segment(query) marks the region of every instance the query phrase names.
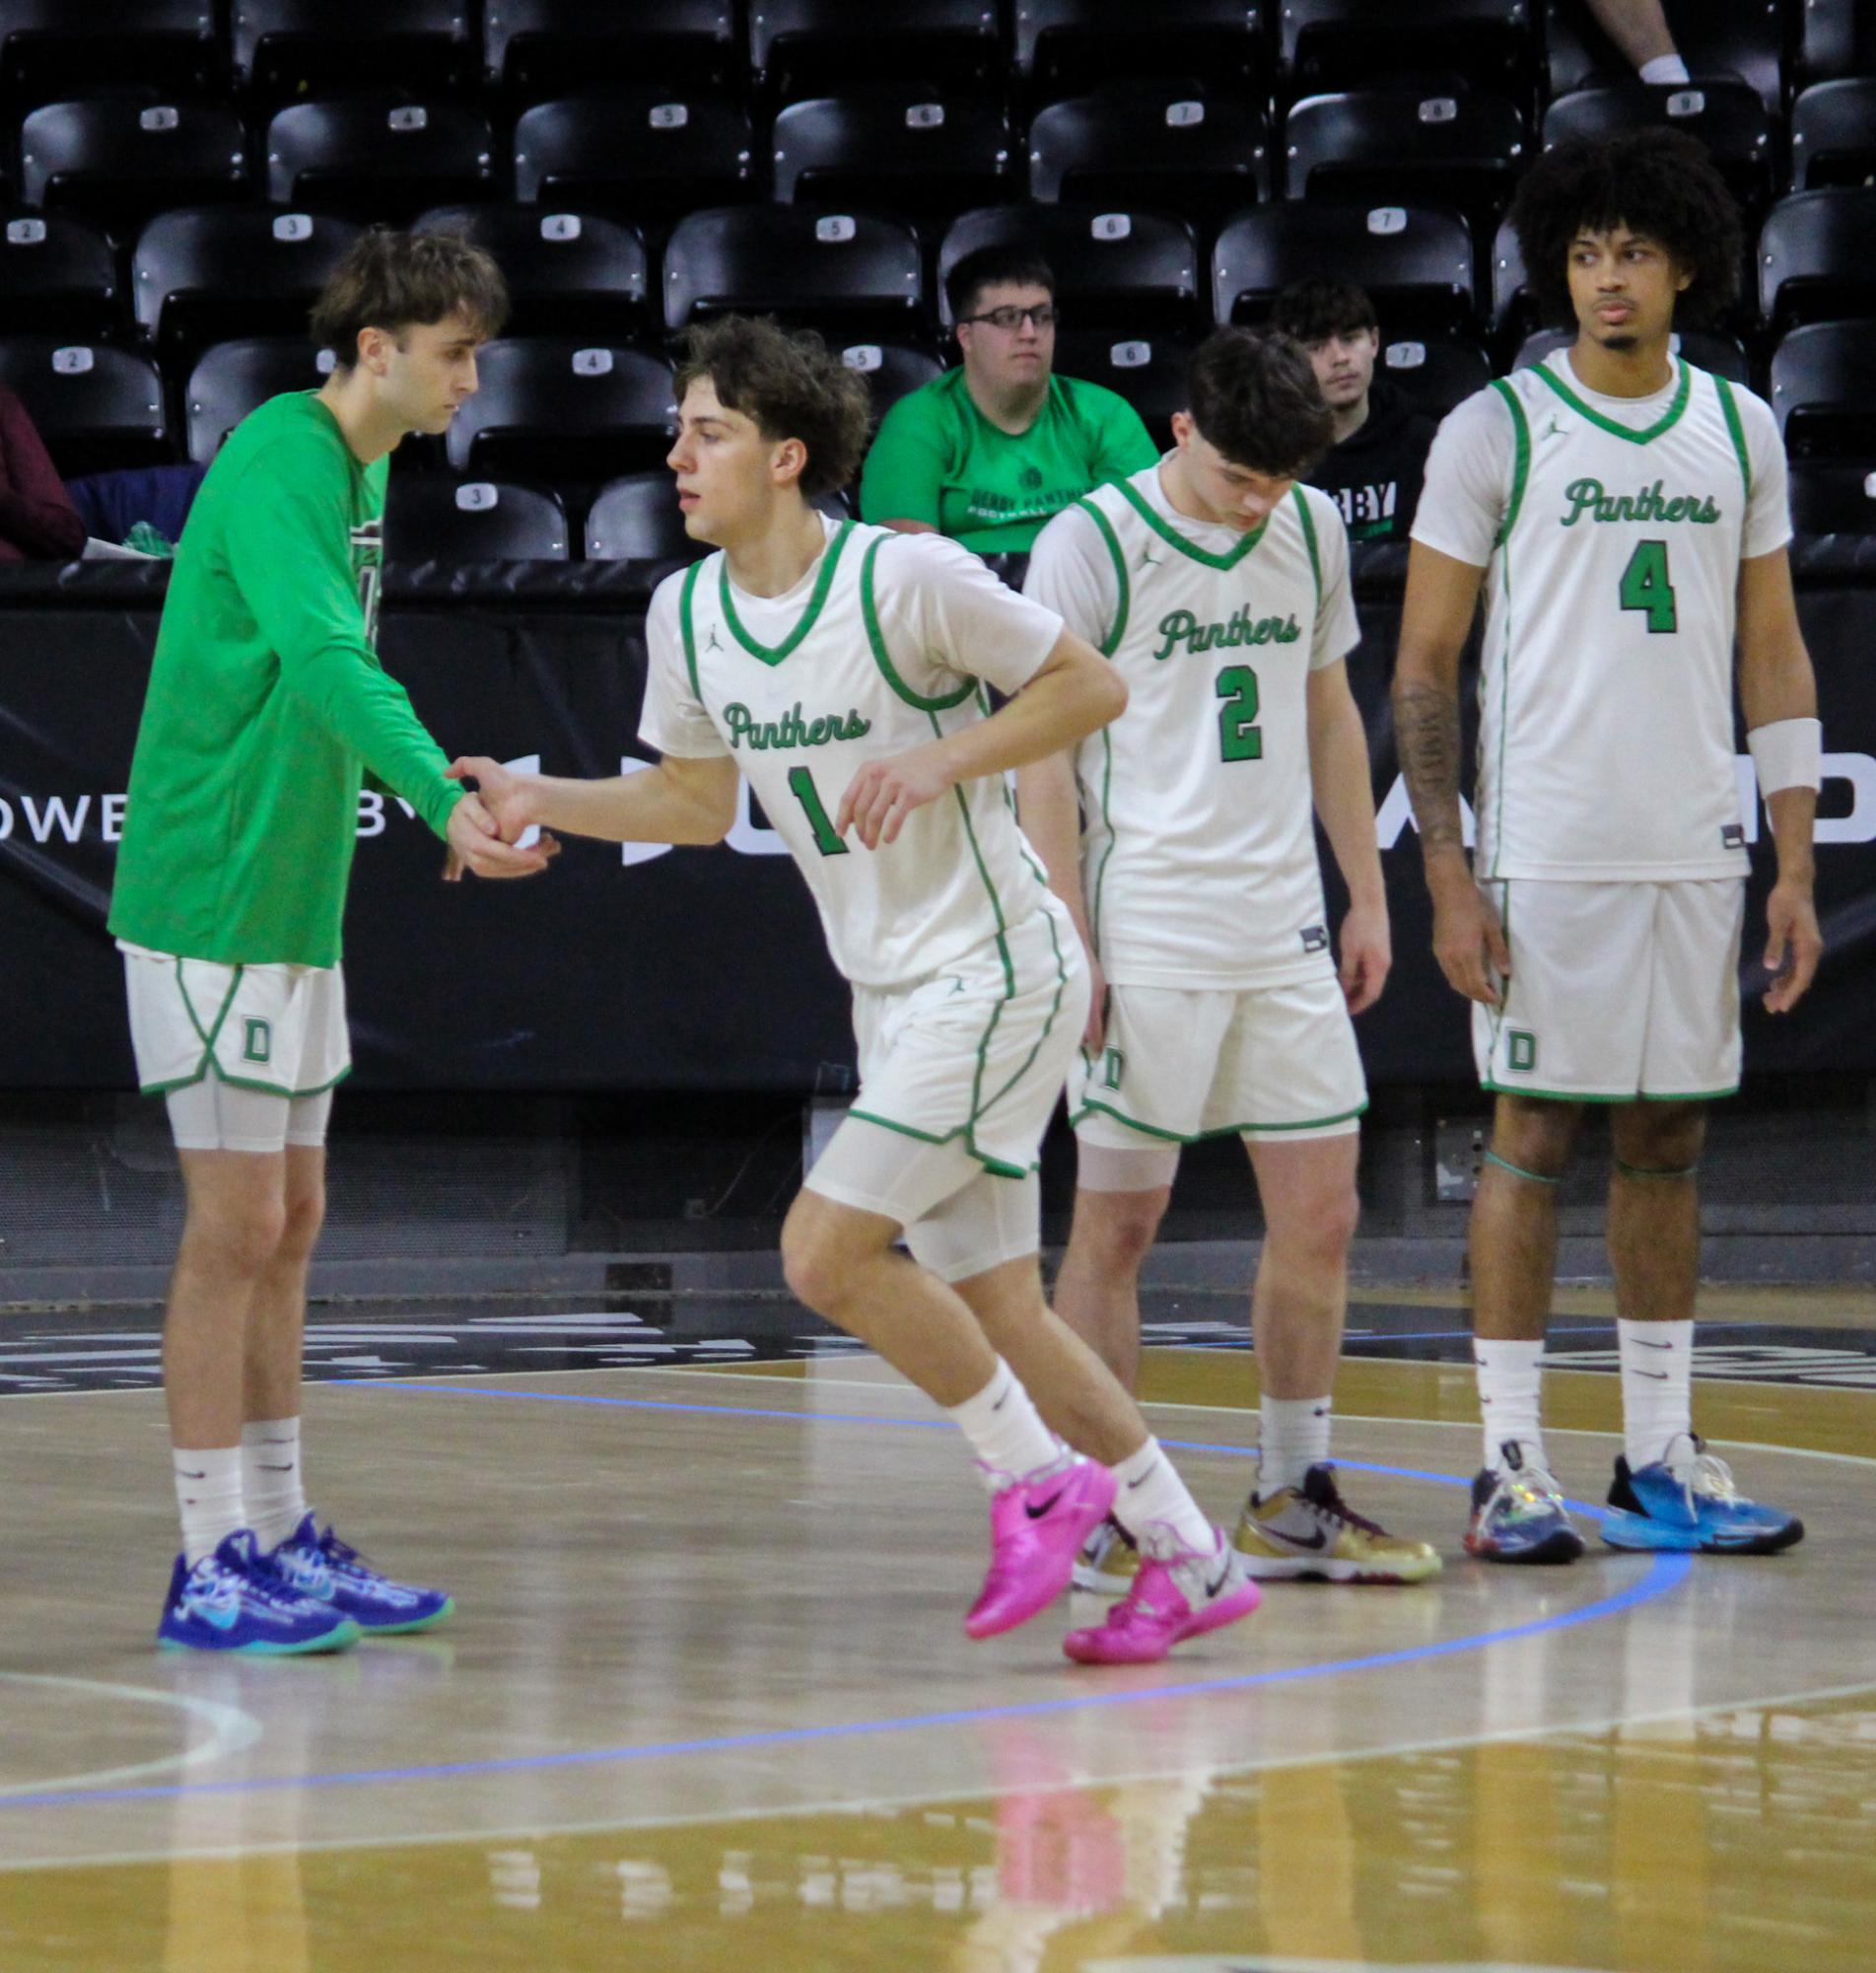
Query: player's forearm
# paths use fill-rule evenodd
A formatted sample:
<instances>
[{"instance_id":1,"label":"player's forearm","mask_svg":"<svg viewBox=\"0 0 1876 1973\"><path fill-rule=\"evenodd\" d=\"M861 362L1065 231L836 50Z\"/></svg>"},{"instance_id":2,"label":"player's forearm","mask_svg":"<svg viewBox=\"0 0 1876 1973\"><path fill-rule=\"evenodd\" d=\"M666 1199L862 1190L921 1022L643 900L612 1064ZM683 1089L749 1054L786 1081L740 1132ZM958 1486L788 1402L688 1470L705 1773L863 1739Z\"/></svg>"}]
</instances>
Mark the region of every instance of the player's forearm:
<instances>
[{"instance_id":1,"label":"player's forearm","mask_svg":"<svg viewBox=\"0 0 1876 1973\"><path fill-rule=\"evenodd\" d=\"M1072 757L1063 752L1029 764L1018 771L1016 784L1019 824L1045 866L1051 887L1066 905L1085 944L1092 944L1086 913L1080 870L1080 821Z\"/></svg>"},{"instance_id":2,"label":"player's forearm","mask_svg":"<svg viewBox=\"0 0 1876 1973\"><path fill-rule=\"evenodd\" d=\"M1403 647L1392 697L1398 755L1419 829L1427 882L1433 888L1457 873L1469 875L1465 859L1460 792L1461 729L1456 688L1412 663Z\"/></svg>"},{"instance_id":3,"label":"player's forearm","mask_svg":"<svg viewBox=\"0 0 1876 1973\"><path fill-rule=\"evenodd\" d=\"M1079 639L1064 631L1064 643L1041 671L995 715L936 741L935 748L952 782L960 782L1016 769L1068 749L1120 715L1127 703L1127 686L1113 667Z\"/></svg>"},{"instance_id":4,"label":"player's forearm","mask_svg":"<svg viewBox=\"0 0 1876 1973\"><path fill-rule=\"evenodd\" d=\"M1807 787L1789 787L1768 796L1766 804L1774 838L1779 882L1798 882L1810 888L1815 879L1814 838L1818 791Z\"/></svg>"},{"instance_id":5,"label":"player's forearm","mask_svg":"<svg viewBox=\"0 0 1876 1973\"><path fill-rule=\"evenodd\" d=\"M1791 719L1818 717L1818 705L1815 675L1806 648L1793 627L1791 635L1772 645L1743 646L1739 666L1740 698L1748 731Z\"/></svg>"},{"instance_id":6,"label":"player's forearm","mask_svg":"<svg viewBox=\"0 0 1876 1973\"><path fill-rule=\"evenodd\" d=\"M1312 721L1309 742L1314 806L1354 905L1385 907L1385 891L1378 849L1370 766L1365 733L1357 709L1350 698L1330 718L1318 724Z\"/></svg>"},{"instance_id":7,"label":"player's forearm","mask_svg":"<svg viewBox=\"0 0 1876 1973\"><path fill-rule=\"evenodd\" d=\"M722 840L730 823L721 807L707 801L660 766L647 771L598 780L536 776L528 780L528 812L538 824L555 832L616 842L635 841L708 846Z\"/></svg>"}]
</instances>

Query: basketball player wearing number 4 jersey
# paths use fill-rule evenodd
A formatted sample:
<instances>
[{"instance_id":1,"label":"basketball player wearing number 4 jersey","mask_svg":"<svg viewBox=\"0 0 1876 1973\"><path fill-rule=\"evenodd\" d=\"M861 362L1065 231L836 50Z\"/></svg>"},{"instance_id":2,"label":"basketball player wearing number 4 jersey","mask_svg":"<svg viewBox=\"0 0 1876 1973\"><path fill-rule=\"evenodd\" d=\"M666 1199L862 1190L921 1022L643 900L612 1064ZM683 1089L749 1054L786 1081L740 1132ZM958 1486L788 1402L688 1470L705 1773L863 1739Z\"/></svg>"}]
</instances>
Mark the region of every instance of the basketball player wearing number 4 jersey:
<instances>
[{"instance_id":1,"label":"basketball player wearing number 4 jersey","mask_svg":"<svg viewBox=\"0 0 1876 1973\"><path fill-rule=\"evenodd\" d=\"M1024 1623L1067 1587L1080 1542L1112 1510L1148 1556L1141 1597L1064 1645L1079 1662L1142 1661L1251 1612L1259 1595L1221 1532L1205 1519L1125 1391L1044 1304L1039 1271L1038 1149L1085 1017L1089 984L1074 931L1016 826L1003 774L1091 733L1126 702L1112 669L1055 614L1007 591L969 551L942 539L824 520L807 501L845 483L865 442L865 388L814 338L732 317L695 333L679 377L680 428L669 458L689 533L722 549L660 587L652 603L643 738L663 755L657 770L593 784L510 774L491 759L462 760L510 841L531 824L609 839L717 843L733 822L740 772L807 879L837 966L854 985L861 1094L795 1201L782 1235L785 1275L800 1300L869 1344L948 1412L969 1439L992 1490L993 1565L965 1630L980 1639ZM992 715L983 682L1011 696Z\"/></svg>"},{"instance_id":2,"label":"basketball player wearing number 4 jersey","mask_svg":"<svg viewBox=\"0 0 1876 1973\"><path fill-rule=\"evenodd\" d=\"M1746 865L1733 748L1734 649L1749 740L1775 838L1779 874L1768 903L1768 1009L1784 1014L1806 990L1822 950L1812 898L1812 839L1821 753L1815 689L1791 596L1783 457L1771 411L1760 399L1673 357L1672 324L1724 307L1740 260L1739 217L1703 149L1678 132L1654 130L1548 152L1521 183L1514 212L1524 260L1548 314L1576 325L1574 346L1483 391L1450 414L1434 443L1415 530L1393 703L1435 910L1434 951L1451 984L1472 1001L1475 1053L1496 1113L1470 1228L1478 1371L1486 1443L1467 1547L1497 1561L1570 1561L1582 1547L1548 1470L1539 1424L1539 1362L1555 1265L1557 1190L1585 1103L1609 1105L1614 1146L1607 1237L1616 1280L1626 1438L1601 1533L1615 1547L1766 1553L1801 1538L1797 1517L1745 1500L1692 1431L1690 1381L1700 1233L1695 1182L1707 1101L1736 1088L1740 1055L1737 977ZM1486 599L1475 860L1466 865L1458 800L1457 662L1483 586Z\"/></svg>"},{"instance_id":3,"label":"basketball player wearing number 4 jersey","mask_svg":"<svg viewBox=\"0 0 1876 1973\"><path fill-rule=\"evenodd\" d=\"M1440 1567L1428 1544L1397 1539L1345 1508L1328 1459L1332 1385L1346 1312L1348 1244L1354 1231L1358 1118L1367 1101L1351 1017L1375 1000L1388 972L1389 945L1365 735L1344 663L1357 642L1343 521L1329 496L1293 483L1331 441L1332 419L1306 354L1287 338L1222 329L1196 354L1172 451L1154 466L1095 492L1049 524L1033 552L1026 588L1104 651L1129 687L1128 711L1072 752L1022 770L1018 804L1106 990L1070 1088L1079 1169L1073 1232L1057 1290L1058 1307L1131 1383L1140 1352L1139 1271L1166 1207L1183 1145L1235 1134L1247 1148L1268 1222L1251 1304L1262 1389L1260 1470L1235 1540L1253 1576L1373 1583L1424 1580ZM1311 812L1319 814L1351 893L1337 977ZM1127 1546L1103 1529L1082 1559L1077 1583L1093 1590L1125 1584L1133 1563Z\"/></svg>"}]
</instances>

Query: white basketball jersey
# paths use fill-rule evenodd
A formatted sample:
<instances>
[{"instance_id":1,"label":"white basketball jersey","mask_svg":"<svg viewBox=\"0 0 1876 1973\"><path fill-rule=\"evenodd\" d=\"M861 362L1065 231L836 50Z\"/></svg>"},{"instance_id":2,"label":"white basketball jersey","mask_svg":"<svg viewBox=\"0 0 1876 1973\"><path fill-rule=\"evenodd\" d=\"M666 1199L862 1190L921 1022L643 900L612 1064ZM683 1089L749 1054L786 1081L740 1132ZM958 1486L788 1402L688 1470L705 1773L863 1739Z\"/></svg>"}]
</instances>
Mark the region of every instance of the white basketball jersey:
<instances>
[{"instance_id":1,"label":"white basketball jersey","mask_svg":"<svg viewBox=\"0 0 1876 1973\"><path fill-rule=\"evenodd\" d=\"M1344 658L1359 637L1348 592L1346 533L1332 499L1298 485L1257 531L1240 536L1186 521L1167 504L1154 468L1097 489L1050 527L1084 533L1091 519L1111 562L1112 616L1095 640L1122 671L1131 694L1126 712L1077 748L1077 769L1085 820L1081 870L1091 928L1106 976L1115 983L1215 989L1273 985L1334 970L1314 832L1307 714L1308 672ZM1040 555L1042 586L1029 592L1050 602L1046 554Z\"/></svg>"},{"instance_id":2,"label":"white basketball jersey","mask_svg":"<svg viewBox=\"0 0 1876 1973\"><path fill-rule=\"evenodd\" d=\"M1515 447L1508 491L1486 580L1486 621L1481 676L1477 868L1482 877L1594 881L1706 879L1746 871L1732 710L1736 597L1754 476L1739 395L1725 381L1680 362L1676 386L1653 423L1632 430L1585 400L1560 356L1491 385L1510 413Z\"/></svg>"},{"instance_id":3,"label":"white basketball jersey","mask_svg":"<svg viewBox=\"0 0 1876 1973\"><path fill-rule=\"evenodd\" d=\"M1038 669L1060 634L1060 619L1005 588L968 552L936 536L908 536L850 522L833 530L805 599L752 599L732 590L721 551L664 582L654 599L643 739L667 754L731 756L809 882L836 967L851 981L873 988L910 984L999 936L1039 907L1047 890L1041 867L1020 835L1003 778L972 779L912 812L894 843L871 850L832 826L849 784L866 762L902 753L988 716L979 676L1014 692Z\"/></svg>"}]
</instances>

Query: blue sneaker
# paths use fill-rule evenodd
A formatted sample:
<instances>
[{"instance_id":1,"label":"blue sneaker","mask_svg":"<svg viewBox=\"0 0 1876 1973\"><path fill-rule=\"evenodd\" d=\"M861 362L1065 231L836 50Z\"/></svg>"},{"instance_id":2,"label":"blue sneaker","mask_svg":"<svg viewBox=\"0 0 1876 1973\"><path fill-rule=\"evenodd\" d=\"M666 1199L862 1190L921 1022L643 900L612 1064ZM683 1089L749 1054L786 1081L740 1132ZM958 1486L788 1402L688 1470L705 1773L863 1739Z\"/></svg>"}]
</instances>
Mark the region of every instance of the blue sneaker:
<instances>
[{"instance_id":1,"label":"blue sneaker","mask_svg":"<svg viewBox=\"0 0 1876 1973\"><path fill-rule=\"evenodd\" d=\"M243 1529L227 1536L214 1552L190 1568L178 1555L158 1633L159 1650L192 1650L258 1656L288 1656L340 1651L359 1641L359 1625L327 1604L312 1602L292 1592L259 1557L252 1531Z\"/></svg>"},{"instance_id":2,"label":"blue sneaker","mask_svg":"<svg viewBox=\"0 0 1876 1973\"><path fill-rule=\"evenodd\" d=\"M1691 1435L1668 1448L1682 1454L1633 1469L1619 1455L1600 1535L1607 1545L1622 1550L1747 1554L1772 1554L1801 1541L1805 1529L1799 1516L1740 1497L1726 1462L1705 1450L1702 1441Z\"/></svg>"},{"instance_id":3,"label":"blue sneaker","mask_svg":"<svg viewBox=\"0 0 1876 1973\"><path fill-rule=\"evenodd\" d=\"M1468 1552L1479 1559L1511 1564L1558 1565L1573 1562L1584 1552L1585 1542L1570 1518L1560 1490L1548 1471L1526 1465L1517 1442L1506 1442L1500 1448L1503 1466L1480 1471L1473 1482L1471 1518L1463 1543Z\"/></svg>"},{"instance_id":4,"label":"blue sneaker","mask_svg":"<svg viewBox=\"0 0 1876 1973\"><path fill-rule=\"evenodd\" d=\"M428 1630L453 1614L453 1599L444 1591L395 1583L371 1568L354 1548L340 1541L329 1524L320 1534L310 1512L293 1534L264 1560L281 1585L296 1594L326 1606L354 1622L360 1631L373 1636L398 1635Z\"/></svg>"}]
</instances>

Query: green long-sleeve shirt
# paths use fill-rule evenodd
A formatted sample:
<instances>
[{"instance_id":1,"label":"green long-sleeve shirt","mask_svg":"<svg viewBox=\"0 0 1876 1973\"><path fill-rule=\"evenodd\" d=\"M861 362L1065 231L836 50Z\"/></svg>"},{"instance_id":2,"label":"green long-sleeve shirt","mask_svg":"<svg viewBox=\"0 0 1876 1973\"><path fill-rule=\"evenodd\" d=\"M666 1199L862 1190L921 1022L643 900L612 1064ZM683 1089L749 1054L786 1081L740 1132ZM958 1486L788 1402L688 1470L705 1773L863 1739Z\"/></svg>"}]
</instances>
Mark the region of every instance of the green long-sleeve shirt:
<instances>
[{"instance_id":1,"label":"green long-sleeve shirt","mask_svg":"<svg viewBox=\"0 0 1876 1973\"><path fill-rule=\"evenodd\" d=\"M445 778L446 757L416 718L404 689L382 671L372 645L386 459L362 466L316 393L286 393L261 405L233 432L198 491L174 561L130 775L108 929L131 944L225 963L336 964L365 769L442 835L460 790Z\"/></svg>"}]
</instances>

